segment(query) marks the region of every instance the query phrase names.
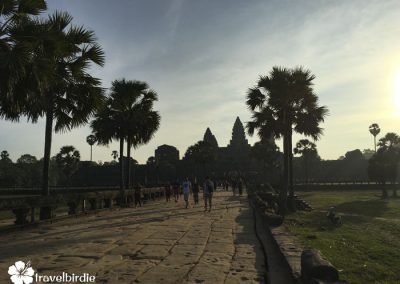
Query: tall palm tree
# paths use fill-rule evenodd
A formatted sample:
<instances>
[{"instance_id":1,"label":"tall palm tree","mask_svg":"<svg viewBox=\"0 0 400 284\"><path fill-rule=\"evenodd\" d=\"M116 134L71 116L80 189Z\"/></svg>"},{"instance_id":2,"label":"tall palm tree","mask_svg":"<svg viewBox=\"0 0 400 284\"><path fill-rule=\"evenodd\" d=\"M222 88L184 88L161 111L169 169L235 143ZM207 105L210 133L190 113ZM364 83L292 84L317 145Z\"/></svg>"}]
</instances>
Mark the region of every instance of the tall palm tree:
<instances>
[{"instance_id":1,"label":"tall palm tree","mask_svg":"<svg viewBox=\"0 0 400 284\"><path fill-rule=\"evenodd\" d=\"M305 172L305 176L306 184L308 184L308 172L309 162L310 158L315 157L319 154L317 154L316 144L312 142L307 139L301 139L296 143L296 147L294 149L294 154L298 154L302 156L304 160Z\"/></svg>"},{"instance_id":2,"label":"tall palm tree","mask_svg":"<svg viewBox=\"0 0 400 284\"><path fill-rule=\"evenodd\" d=\"M127 182L126 187L129 188L131 183L131 148L137 149L141 145L146 144L150 141L159 127L160 123L160 116L157 111L153 110L154 102L158 100L158 94L153 90L151 90L146 82L136 81L125 81L127 82L122 82L131 94L127 99L127 136L126 138L127 142Z\"/></svg>"},{"instance_id":3,"label":"tall palm tree","mask_svg":"<svg viewBox=\"0 0 400 284\"><path fill-rule=\"evenodd\" d=\"M124 147L124 141L127 140L128 160L130 160L130 150L132 146L136 147L142 144L148 143L159 126L160 118L159 114L153 110L153 104L157 99L157 94L148 87L147 83L138 81L127 81L123 79L113 81L110 94L105 105L97 114L91 125L92 129L98 139L100 144L107 145L113 140L119 140L120 144L120 187L121 191L125 188L124 167L123 155ZM127 184L129 187L129 178ZM128 163L128 170L130 164Z\"/></svg>"},{"instance_id":4,"label":"tall palm tree","mask_svg":"<svg viewBox=\"0 0 400 284\"><path fill-rule=\"evenodd\" d=\"M27 88L22 92L15 91L27 87L22 79L31 68L33 60L36 54L34 51L40 36L37 31L38 23L36 16L45 11L47 7L45 0L30 1L16 0L0 0L0 96L0 117L12 120L18 120L22 112L20 99L24 97L32 91Z\"/></svg>"},{"instance_id":5,"label":"tall palm tree","mask_svg":"<svg viewBox=\"0 0 400 284\"><path fill-rule=\"evenodd\" d=\"M283 137L284 164L283 167L283 184L280 194L281 212L285 215L288 188L290 190L290 197L293 197L292 174L292 139L293 131L307 136L311 136L316 141L322 133L322 129L318 125L323 122L328 112L326 106L318 106L318 98L315 94L312 87L315 77L309 70L305 70L301 67L290 69L278 67L274 67L268 76L261 76L256 87L249 89L246 103L252 113L252 121L247 123L248 134L252 135L257 131L258 136L262 139L269 139L272 135L276 138Z\"/></svg>"},{"instance_id":6,"label":"tall palm tree","mask_svg":"<svg viewBox=\"0 0 400 284\"><path fill-rule=\"evenodd\" d=\"M92 135L87 136L86 140L87 142L90 146L90 160L92 163L92 147L97 141L97 140L96 136L91 134Z\"/></svg>"},{"instance_id":7,"label":"tall palm tree","mask_svg":"<svg viewBox=\"0 0 400 284\"><path fill-rule=\"evenodd\" d=\"M369 126L369 132L373 135L374 139L375 154L377 150L376 148L377 144L376 141L376 137L380 132L380 128L378 124L376 123L374 123Z\"/></svg>"},{"instance_id":8,"label":"tall palm tree","mask_svg":"<svg viewBox=\"0 0 400 284\"><path fill-rule=\"evenodd\" d=\"M87 72L88 67L93 63L103 67L104 61L104 54L100 47L97 43L93 32L80 27L71 26L72 18L68 13L55 12L46 19L37 19L30 21L28 26L20 29L28 29L33 41L29 42L28 65L23 70L6 89L8 96L1 96L1 111L4 118L18 120L20 115L24 115L34 123L44 116L46 123L43 171L42 191L43 195L49 195L49 168L53 127L56 132L65 131L86 123L103 100L103 91L100 85L100 80L91 76ZM20 1L20 3L32 3L36 1ZM16 76L10 73L5 77Z\"/></svg>"}]
</instances>

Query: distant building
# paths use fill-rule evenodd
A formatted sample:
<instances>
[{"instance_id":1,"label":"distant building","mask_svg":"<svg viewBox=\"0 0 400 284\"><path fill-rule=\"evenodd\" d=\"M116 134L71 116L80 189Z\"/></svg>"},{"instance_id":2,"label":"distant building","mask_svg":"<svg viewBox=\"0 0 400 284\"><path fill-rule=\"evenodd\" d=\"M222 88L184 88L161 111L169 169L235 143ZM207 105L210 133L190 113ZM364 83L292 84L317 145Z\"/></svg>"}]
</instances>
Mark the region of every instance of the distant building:
<instances>
[{"instance_id":1,"label":"distant building","mask_svg":"<svg viewBox=\"0 0 400 284\"><path fill-rule=\"evenodd\" d=\"M234 124L232 131L232 137L229 144L225 147L219 147L216 138L208 127L204 135L203 141L211 143L218 146L216 166L216 171L220 173L224 172L235 171L247 171L251 169L254 162L251 156L251 146L246 138L244 128L242 123L239 117L237 117Z\"/></svg>"},{"instance_id":2,"label":"distant building","mask_svg":"<svg viewBox=\"0 0 400 284\"><path fill-rule=\"evenodd\" d=\"M178 162L179 160L179 151L173 146L167 145L166 144L159 146L155 151L155 159L156 163L163 162L168 162L172 164L174 164Z\"/></svg>"}]
</instances>

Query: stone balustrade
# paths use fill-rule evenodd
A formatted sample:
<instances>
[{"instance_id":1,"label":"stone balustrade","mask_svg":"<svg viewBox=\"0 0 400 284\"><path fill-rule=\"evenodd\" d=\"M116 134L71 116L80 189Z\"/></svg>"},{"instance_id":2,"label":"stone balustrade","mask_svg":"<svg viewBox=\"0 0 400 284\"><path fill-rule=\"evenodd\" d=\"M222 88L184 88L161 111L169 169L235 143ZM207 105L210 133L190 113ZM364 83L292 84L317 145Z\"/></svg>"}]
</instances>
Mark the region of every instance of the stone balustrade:
<instances>
[{"instance_id":1,"label":"stone balustrade","mask_svg":"<svg viewBox=\"0 0 400 284\"><path fill-rule=\"evenodd\" d=\"M55 214L56 208L63 206L67 207L67 215L75 215L91 211L117 206L124 207L135 201L134 190L128 189L123 191L117 190L93 190L93 188L82 188L81 192L78 192L78 188L74 188L71 192L65 192L61 193L60 191L48 196L30 195L2 196L0 199L0 211L12 211L16 217L15 224L20 225L35 222L35 210L40 210L39 219L43 220L55 218ZM154 187L152 188L142 188L141 192L143 200L153 200L164 195L164 187ZM29 215L30 219L28 220Z\"/></svg>"}]
</instances>

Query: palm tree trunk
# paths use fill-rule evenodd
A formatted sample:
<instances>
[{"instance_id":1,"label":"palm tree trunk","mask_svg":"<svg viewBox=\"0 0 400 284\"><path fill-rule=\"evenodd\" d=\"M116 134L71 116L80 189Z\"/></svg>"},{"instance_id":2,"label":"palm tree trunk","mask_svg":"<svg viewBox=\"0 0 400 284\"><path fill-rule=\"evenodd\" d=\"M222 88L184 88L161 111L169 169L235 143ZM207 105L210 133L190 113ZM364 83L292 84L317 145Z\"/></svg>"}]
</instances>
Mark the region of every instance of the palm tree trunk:
<instances>
[{"instance_id":1,"label":"palm tree trunk","mask_svg":"<svg viewBox=\"0 0 400 284\"><path fill-rule=\"evenodd\" d=\"M120 168L120 190L123 191L124 189L124 165L123 161L124 155L123 157L124 149L124 138L122 134L120 136L120 160L119 164Z\"/></svg>"},{"instance_id":2,"label":"palm tree trunk","mask_svg":"<svg viewBox=\"0 0 400 284\"><path fill-rule=\"evenodd\" d=\"M285 216L287 209L287 202L288 182L288 161L289 163L288 154L288 138L286 134L283 138L283 149L284 153L283 172L283 176L282 187L279 194L280 204L280 208L279 210L281 215Z\"/></svg>"},{"instance_id":3,"label":"palm tree trunk","mask_svg":"<svg viewBox=\"0 0 400 284\"><path fill-rule=\"evenodd\" d=\"M292 140L292 133L291 130L288 139L288 159L289 159L288 163L289 169L288 168L289 182L289 195L290 199L293 199L294 195L293 178L293 159Z\"/></svg>"},{"instance_id":4,"label":"palm tree trunk","mask_svg":"<svg viewBox=\"0 0 400 284\"><path fill-rule=\"evenodd\" d=\"M127 160L128 158L127 165L127 179L126 188L128 189L130 188L131 180L131 163L130 159L131 155L131 142L130 135L128 135L127 140Z\"/></svg>"},{"instance_id":5,"label":"palm tree trunk","mask_svg":"<svg viewBox=\"0 0 400 284\"><path fill-rule=\"evenodd\" d=\"M46 120L45 137L45 141L43 166L42 187L42 195L46 196L50 195L49 184L49 169L50 163L51 147L52 139L53 119L54 115L53 110L52 100L51 99L50 104L50 105L46 113Z\"/></svg>"},{"instance_id":6,"label":"palm tree trunk","mask_svg":"<svg viewBox=\"0 0 400 284\"><path fill-rule=\"evenodd\" d=\"M45 140L44 154L43 165L42 188L42 196L46 196L50 195L49 182L49 170L50 162L51 148L52 138L53 120L54 116L53 107L53 99L50 94L48 104L48 108L46 114ZM52 212L52 208L48 206L40 207L40 220L51 219L53 214Z\"/></svg>"},{"instance_id":7,"label":"palm tree trunk","mask_svg":"<svg viewBox=\"0 0 400 284\"><path fill-rule=\"evenodd\" d=\"M375 152L376 154L376 136L374 134L374 142Z\"/></svg>"},{"instance_id":8,"label":"palm tree trunk","mask_svg":"<svg viewBox=\"0 0 400 284\"><path fill-rule=\"evenodd\" d=\"M92 145L90 145L91 150L90 151L90 160L92 163Z\"/></svg>"}]
</instances>

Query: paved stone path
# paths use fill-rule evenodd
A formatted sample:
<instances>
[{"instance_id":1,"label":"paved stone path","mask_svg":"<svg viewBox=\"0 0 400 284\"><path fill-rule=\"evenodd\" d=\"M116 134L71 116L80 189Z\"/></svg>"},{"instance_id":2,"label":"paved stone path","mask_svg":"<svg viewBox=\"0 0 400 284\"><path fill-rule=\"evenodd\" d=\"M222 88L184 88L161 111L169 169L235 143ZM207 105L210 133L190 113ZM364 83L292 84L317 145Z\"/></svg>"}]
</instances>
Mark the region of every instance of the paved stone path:
<instances>
[{"instance_id":1,"label":"paved stone path","mask_svg":"<svg viewBox=\"0 0 400 284\"><path fill-rule=\"evenodd\" d=\"M140 208L131 208L103 211L91 216L69 219L50 224L44 224L37 228L18 231L0 235L0 283L11 283L7 273L8 267L18 260L30 261L33 268L41 275L59 275L64 271L71 274L89 273L96 276L96 283L265 283L266 272L264 256L259 242L255 234L253 214L246 197L232 197L227 193L219 192L215 194L212 212L205 212L202 206L183 209L183 201L167 203L160 201L146 204Z\"/></svg>"}]
</instances>

